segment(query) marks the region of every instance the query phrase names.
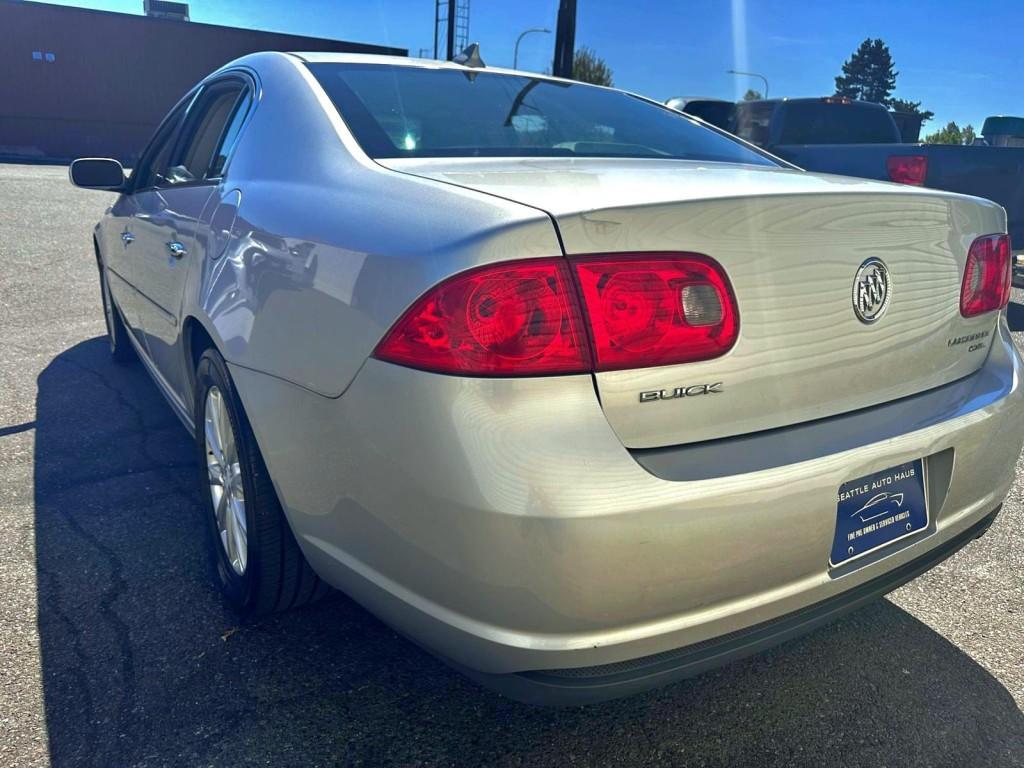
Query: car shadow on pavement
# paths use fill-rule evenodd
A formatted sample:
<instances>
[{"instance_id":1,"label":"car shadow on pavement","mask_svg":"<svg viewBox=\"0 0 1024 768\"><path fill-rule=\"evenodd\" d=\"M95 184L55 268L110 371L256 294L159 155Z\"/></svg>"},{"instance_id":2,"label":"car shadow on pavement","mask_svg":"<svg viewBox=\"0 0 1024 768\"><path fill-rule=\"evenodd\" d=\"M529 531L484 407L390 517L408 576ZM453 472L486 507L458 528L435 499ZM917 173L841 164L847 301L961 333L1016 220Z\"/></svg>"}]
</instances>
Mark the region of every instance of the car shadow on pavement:
<instances>
[{"instance_id":1,"label":"car shadow on pavement","mask_svg":"<svg viewBox=\"0 0 1024 768\"><path fill-rule=\"evenodd\" d=\"M909 614L884 600L818 632L743 662L649 694L584 708L542 709L516 704L474 686L342 596L239 629L212 587L205 555L191 442L139 365L118 366L110 360L103 338L80 343L55 358L38 378L35 460L36 541L42 674L50 751L54 766L203 765L626 765L1016 765L1024 748L1024 716L1003 686L965 653Z\"/></svg>"}]
</instances>

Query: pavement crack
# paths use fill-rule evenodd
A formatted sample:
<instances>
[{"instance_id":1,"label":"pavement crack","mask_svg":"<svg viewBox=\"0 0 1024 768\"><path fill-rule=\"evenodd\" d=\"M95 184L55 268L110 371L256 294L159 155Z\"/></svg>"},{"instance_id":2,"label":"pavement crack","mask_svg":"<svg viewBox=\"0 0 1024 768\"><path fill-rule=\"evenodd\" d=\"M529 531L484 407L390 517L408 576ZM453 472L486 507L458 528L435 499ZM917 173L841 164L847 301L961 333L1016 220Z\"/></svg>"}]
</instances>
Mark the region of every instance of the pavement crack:
<instances>
[{"instance_id":1,"label":"pavement crack","mask_svg":"<svg viewBox=\"0 0 1024 768\"><path fill-rule=\"evenodd\" d=\"M63 357L58 360L93 378L113 396L115 406L131 416L141 442L136 451L123 454L139 457L141 466L116 466L106 471L84 473L69 477L51 469L44 473L49 476L44 483L37 472L36 497L36 515L48 510L67 526L68 534L93 552L107 574L106 579L95 587L94 604L84 608L89 620L84 624L68 603L67 579L76 578L71 572L56 572L39 562L39 571L47 580L50 612L56 622L66 630L69 650L75 660L73 671L66 676L65 684L71 684L81 695L82 751L77 757L87 764L102 766L119 764L124 758L124 744L135 743L143 726L135 714L138 701L136 661L129 622L119 614L118 607L131 588L122 554L104 538L102 530L91 531L82 517L75 512L77 506L62 502L62 496L84 488L126 477L153 474L160 478L166 491L157 495L147 495L148 502L175 495L194 505L196 498L183 478L175 476L180 469L193 469L192 461L168 461L147 445L147 436L165 425L150 426L147 422L144 409L104 374L77 360ZM101 636L110 635L103 645L104 658L91 658L97 630ZM114 720L109 727L95 728L107 716ZM101 674L91 674L89 669L99 669ZM80 614L84 607L74 606Z\"/></svg>"},{"instance_id":2,"label":"pavement crack","mask_svg":"<svg viewBox=\"0 0 1024 768\"><path fill-rule=\"evenodd\" d=\"M126 470L120 470L103 473L92 472L88 476L67 478L59 483L53 483L44 491L37 492L37 502L46 501L70 491L99 484L113 480L153 473L157 474L182 469L194 469L193 462L183 463L172 462L155 465L136 467ZM188 495L188 491L184 484L173 483L177 487L175 492Z\"/></svg>"},{"instance_id":3,"label":"pavement crack","mask_svg":"<svg viewBox=\"0 0 1024 768\"><path fill-rule=\"evenodd\" d=\"M37 560L37 573L42 580L49 582L47 590L47 602L50 607L50 616L63 626L70 639L70 649L78 664L62 671L73 679L74 689L79 691L82 698L82 717L85 722L96 722L96 713L89 680L86 671L89 667L89 659L83 647L83 633L72 618L63 608L62 590L59 577ZM97 729L85 728L83 732L86 764L95 764L95 757L98 746ZM47 674L47 669L44 656L44 674ZM49 651L44 647L43 654ZM44 635L44 629L39 634Z\"/></svg>"},{"instance_id":4,"label":"pavement crack","mask_svg":"<svg viewBox=\"0 0 1024 768\"><path fill-rule=\"evenodd\" d=\"M95 377L100 383L104 387L113 394L117 403L133 416L142 437L140 449L145 456L152 464L161 464L160 458L151 454L145 438L148 434L151 427L146 422L142 409L126 396L124 392L112 383L103 372L99 371L70 358L59 358L58 361L72 366Z\"/></svg>"}]
</instances>

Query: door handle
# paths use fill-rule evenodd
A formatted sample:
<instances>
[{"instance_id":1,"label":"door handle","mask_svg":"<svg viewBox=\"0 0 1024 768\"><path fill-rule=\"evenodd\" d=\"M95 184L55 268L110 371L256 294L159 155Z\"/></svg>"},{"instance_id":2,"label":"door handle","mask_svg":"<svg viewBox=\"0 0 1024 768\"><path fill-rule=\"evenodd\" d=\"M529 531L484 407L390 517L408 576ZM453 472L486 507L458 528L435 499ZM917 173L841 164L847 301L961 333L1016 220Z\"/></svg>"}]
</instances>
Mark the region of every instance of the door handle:
<instances>
[{"instance_id":1,"label":"door handle","mask_svg":"<svg viewBox=\"0 0 1024 768\"><path fill-rule=\"evenodd\" d=\"M135 239L134 235L130 231L126 231L121 234L121 238L125 246L130 245Z\"/></svg>"},{"instance_id":2,"label":"door handle","mask_svg":"<svg viewBox=\"0 0 1024 768\"><path fill-rule=\"evenodd\" d=\"M173 257L179 259L187 255L187 250L183 244L177 241L172 241L167 243L168 250Z\"/></svg>"}]
</instances>

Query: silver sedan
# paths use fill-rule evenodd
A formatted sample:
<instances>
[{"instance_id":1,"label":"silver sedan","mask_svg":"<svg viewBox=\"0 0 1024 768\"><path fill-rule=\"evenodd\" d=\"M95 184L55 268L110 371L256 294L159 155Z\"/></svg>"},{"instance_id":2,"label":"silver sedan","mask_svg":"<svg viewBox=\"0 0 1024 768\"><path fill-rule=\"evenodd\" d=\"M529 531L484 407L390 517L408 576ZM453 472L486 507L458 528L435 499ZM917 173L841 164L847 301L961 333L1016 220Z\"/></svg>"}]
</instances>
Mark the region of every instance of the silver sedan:
<instances>
[{"instance_id":1,"label":"silver sedan","mask_svg":"<svg viewBox=\"0 0 1024 768\"><path fill-rule=\"evenodd\" d=\"M121 193L95 230L94 242L112 355L142 363L195 440L213 557L226 600L246 617L287 609L339 588L421 645L480 681L522 700L569 703L612 697L684 677L804 632L916 576L987 530L1008 490L1024 436L1020 365L1005 322L1011 270L1005 213L992 202L942 192L805 173L694 119L632 94L536 75L449 63L351 55L265 53L234 61L199 84L170 112L128 178L115 160L79 159L70 168L73 183Z\"/></svg>"}]
</instances>

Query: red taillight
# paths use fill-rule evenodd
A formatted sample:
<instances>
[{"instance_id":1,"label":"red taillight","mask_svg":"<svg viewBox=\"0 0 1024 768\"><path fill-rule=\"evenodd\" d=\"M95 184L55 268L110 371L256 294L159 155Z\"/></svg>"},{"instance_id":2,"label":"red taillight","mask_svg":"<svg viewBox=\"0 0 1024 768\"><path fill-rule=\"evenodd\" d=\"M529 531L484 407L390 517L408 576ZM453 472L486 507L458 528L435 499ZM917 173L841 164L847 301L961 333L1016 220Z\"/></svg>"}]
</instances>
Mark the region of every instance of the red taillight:
<instances>
[{"instance_id":1,"label":"red taillight","mask_svg":"<svg viewBox=\"0 0 1024 768\"><path fill-rule=\"evenodd\" d=\"M380 359L435 372L481 376L519 376L589 372L591 368L588 346L566 261L561 258L543 258L488 266L456 275L421 297L389 332L374 353Z\"/></svg>"},{"instance_id":2,"label":"red taillight","mask_svg":"<svg viewBox=\"0 0 1024 768\"><path fill-rule=\"evenodd\" d=\"M927 173L928 163L928 156L918 155L911 156L891 156L887 158L887 169L890 180L897 183L920 186L924 184Z\"/></svg>"},{"instance_id":3,"label":"red taillight","mask_svg":"<svg viewBox=\"0 0 1024 768\"><path fill-rule=\"evenodd\" d=\"M602 371L675 364L708 359L722 355L732 347L738 335L738 312L730 284L721 267L709 258L694 254L640 255L574 258L573 265L579 281L593 346L595 370Z\"/></svg>"},{"instance_id":4,"label":"red taillight","mask_svg":"<svg viewBox=\"0 0 1024 768\"><path fill-rule=\"evenodd\" d=\"M695 254L639 254L535 259L486 266L451 277L419 299L387 334L374 353L380 359L429 371L476 376L525 376L582 373L684 363L716 357L731 349L738 335L738 312L732 290L722 268L709 258Z\"/></svg>"},{"instance_id":5,"label":"red taillight","mask_svg":"<svg viewBox=\"0 0 1024 768\"><path fill-rule=\"evenodd\" d=\"M971 317L993 310L1001 309L1007 305L1011 290L1011 249L1009 236L1005 234L995 234L981 237L973 242L968 252L965 268L960 301L960 310L963 317Z\"/></svg>"}]
</instances>

